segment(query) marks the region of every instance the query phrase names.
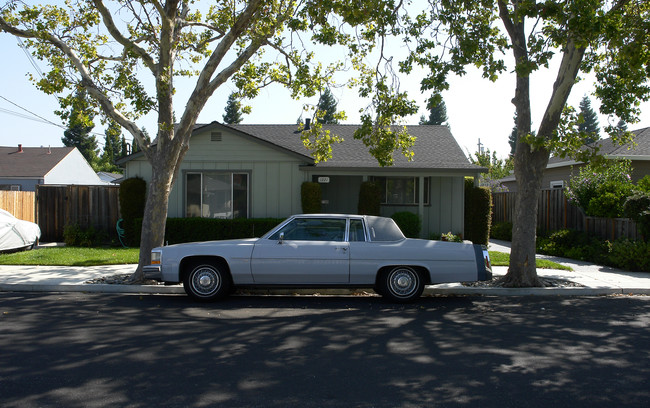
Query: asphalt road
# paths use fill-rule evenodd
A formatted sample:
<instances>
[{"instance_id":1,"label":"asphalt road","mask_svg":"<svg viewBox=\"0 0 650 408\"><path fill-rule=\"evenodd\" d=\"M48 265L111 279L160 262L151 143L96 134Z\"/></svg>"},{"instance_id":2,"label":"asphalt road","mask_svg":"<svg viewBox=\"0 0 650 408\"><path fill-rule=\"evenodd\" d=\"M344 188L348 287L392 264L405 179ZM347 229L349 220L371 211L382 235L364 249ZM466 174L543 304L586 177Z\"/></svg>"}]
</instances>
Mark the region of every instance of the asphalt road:
<instances>
[{"instance_id":1,"label":"asphalt road","mask_svg":"<svg viewBox=\"0 0 650 408\"><path fill-rule=\"evenodd\" d=\"M0 293L0 406L5 407L379 407L646 407L650 397L650 297L547 298L543 297L432 297L407 306L393 305L374 297L233 297L215 304L194 304L186 296L143 296L133 295Z\"/></svg>"}]
</instances>

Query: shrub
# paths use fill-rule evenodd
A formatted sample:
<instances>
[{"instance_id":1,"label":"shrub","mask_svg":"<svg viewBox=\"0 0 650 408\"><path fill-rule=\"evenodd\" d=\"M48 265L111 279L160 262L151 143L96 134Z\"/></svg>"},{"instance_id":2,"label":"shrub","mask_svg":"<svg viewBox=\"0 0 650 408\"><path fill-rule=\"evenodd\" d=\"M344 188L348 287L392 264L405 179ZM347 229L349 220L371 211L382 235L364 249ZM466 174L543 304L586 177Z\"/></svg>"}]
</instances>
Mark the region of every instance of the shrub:
<instances>
[{"instance_id":1,"label":"shrub","mask_svg":"<svg viewBox=\"0 0 650 408\"><path fill-rule=\"evenodd\" d=\"M396 223L402 231L406 237L413 238L418 238L421 230L421 221L419 215L407 211L402 212L398 212L394 213L391 217Z\"/></svg>"},{"instance_id":2,"label":"shrub","mask_svg":"<svg viewBox=\"0 0 650 408\"><path fill-rule=\"evenodd\" d=\"M64 227L63 235L66 246L87 247L92 247L105 244L109 242L109 236L105 231L97 230L92 226L85 229L81 228L78 224L69 224Z\"/></svg>"},{"instance_id":3,"label":"shrub","mask_svg":"<svg viewBox=\"0 0 650 408\"><path fill-rule=\"evenodd\" d=\"M606 263L608 250L606 242L603 242L596 238L590 236L584 232L565 229L553 232L547 237L541 236L537 238L537 249L538 253L562 257L599 263Z\"/></svg>"},{"instance_id":4,"label":"shrub","mask_svg":"<svg viewBox=\"0 0 650 408\"><path fill-rule=\"evenodd\" d=\"M140 235L134 220L143 218L146 200L146 183L142 178L136 177L124 180L120 185L119 199L121 215L124 221L122 225L125 233L125 240L128 245L138 246Z\"/></svg>"},{"instance_id":5,"label":"shrub","mask_svg":"<svg viewBox=\"0 0 650 408\"><path fill-rule=\"evenodd\" d=\"M513 225L509 222L499 222L491 226L490 233L490 237L494 239L509 241L512 241L512 231Z\"/></svg>"},{"instance_id":6,"label":"shrub","mask_svg":"<svg viewBox=\"0 0 650 408\"><path fill-rule=\"evenodd\" d=\"M302 211L307 214L312 213L321 213L322 193L321 187L319 183L311 182L304 182L301 187L301 197Z\"/></svg>"},{"instance_id":7,"label":"shrub","mask_svg":"<svg viewBox=\"0 0 650 408\"><path fill-rule=\"evenodd\" d=\"M645 175L644 177L637 182L637 189L643 192L650 194L650 175Z\"/></svg>"},{"instance_id":8,"label":"shrub","mask_svg":"<svg viewBox=\"0 0 650 408\"><path fill-rule=\"evenodd\" d=\"M633 195L626 200L623 206L625 216L632 219L636 222L638 228L645 241L650 240L650 193L640 193L640 192Z\"/></svg>"},{"instance_id":9,"label":"shrub","mask_svg":"<svg viewBox=\"0 0 650 408\"><path fill-rule=\"evenodd\" d=\"M382 192L379 184L375 182L367 181L361 184L360 188L358 206L358 214L380 216L380 211Z\"/></svg>"},{"instance_id":10,"label":"shrub","mask_svg":"<svg viewBox=\"0 0 650 408\"><path fill-rule=\"evenodd\" d=\"M469 179L465 181L465 205L464 203L465 218L464 222L465 228L464 234L466 239L471 241L476 244L480 244L487 245L489 241L491 218L492 196L490 189L486 187L474 187L473 180Z\"/></svg>"},{"instance_id":11,"label":"shrub","mask_svg":"<svg viewBox=\"0 0 650 408\"><path fill-rule=\"evenodd\" d=\"M609 265L632 271L650 271L650 242L622 240L614 242L611 247L611 251L609 255Z\"/></svg>"},{"instance_id":12,"label":"shrub","mask_svg":"<svg viewBox=\"0 0 650 408\"><path fill-rule=\"evenodd\" d=\"M623 215L622 205L625 200L632 192L634 188L630 178L631 168L631 162L627 160L614 161L608 160L605 164L600 166L589 164L580 169L579 175L571 178L566 193L570 202L583 209L586 215L616 218Z\"/></svg>"},{"instance_id":13,"label":"shrub","mask_svg":"<svg viewBox=\"0 0 650 408\"><path fill-rule=\"evenodd\" d=\"M168 218L166 222L165 237L165 243L172 244L190 242L235 239L260 237L284 220L282 219L271 218L257 219L224 219L202 218L196 217L194 218ZM136 231L141 228L142 218L136 221Z\"/></svg>"}]
</instances>

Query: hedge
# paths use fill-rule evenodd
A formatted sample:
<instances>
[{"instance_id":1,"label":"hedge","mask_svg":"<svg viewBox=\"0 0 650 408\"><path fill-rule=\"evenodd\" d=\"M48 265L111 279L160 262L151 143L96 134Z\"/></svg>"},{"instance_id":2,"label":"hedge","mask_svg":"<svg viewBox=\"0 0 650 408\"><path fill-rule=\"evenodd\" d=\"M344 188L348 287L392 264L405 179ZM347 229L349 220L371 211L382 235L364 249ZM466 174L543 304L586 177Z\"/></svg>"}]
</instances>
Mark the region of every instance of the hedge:
<instances>
[{"instance_id":1,"label":"hedge","mask_svg":"<svg viewBox=\"0 0 650 408\"><path fill-rule=\"evenodd\" d=\"M166 222L165 235L165 243L172 244L192 242L218 240L237 239L260 237L284 220L284 218L238 219L219 219L194 217L195 218L168 218ZM142 218L135 221L138 234L141 232Z\"/></svg>"},{"instance_id":2,"label":"hedge","mask_svg":"<svg viewBox=\"0 0 650 408\"><path fill-rule=\"evenodd\" d=\"M490 189L486 187L475 187L472 179L466 179L465 184L465 221L464 239L472 241L475 244L480 244L487 245L489 241L491 218L492 197Z\"/></svg>"}]
</instances>

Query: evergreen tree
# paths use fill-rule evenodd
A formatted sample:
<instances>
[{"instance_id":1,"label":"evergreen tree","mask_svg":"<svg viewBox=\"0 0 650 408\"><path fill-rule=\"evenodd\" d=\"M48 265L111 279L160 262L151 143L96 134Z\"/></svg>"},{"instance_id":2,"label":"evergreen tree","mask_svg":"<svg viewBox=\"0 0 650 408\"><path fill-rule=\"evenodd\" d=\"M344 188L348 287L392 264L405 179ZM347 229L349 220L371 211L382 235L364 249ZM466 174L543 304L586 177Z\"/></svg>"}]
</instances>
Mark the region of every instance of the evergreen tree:
<instances>
[{"instance_id":1,"label":"evergreen tree","mask_svg":"<svg viewBox=\"0 0 650 408\"><path fill-rule=\"evenodd\" d=\"M122 136L121 141L121 146L120 157L125 157L129 155L130 154L127 143L124 136Z\"/></svg>"},{"instance_id":2,"label":"evergreen tree","mask_svg":"<svg viewBox=\"0 0 650 408\"><path fill-rule=\"evenodd\" d=\"M515 114L513 118L514 122L514 124L513 128L509 137L509 144L511 148L510 155L514 156L516 150L517 142L517 115L515 111Z\"/></svg>"},{"instance_id":3,"label":"evergreen tree","mask_svg":"<svg viewBox=\"0 0 650 408\"><path fill-rule=\"evenodd\" d=\"M317 109L325 113L321 120L320 118L320 123L325 124L338 124L339 120L335 116L337 109L338 104L336 100L332 94L329 88L326 88L320 97L318 102Z\"/></svg>"},{"instance_id":4,"label":"evergreen tree","mask_svg":"<svg viewBox=\"0 0 650 408\"><path fill-rule=\"evenodd\" d=\"M627 123L620 119L616 126L617 130L618 128L619 133L623 133L628 131Z\"/></svg>"},{"instance_id":5,"label":"evergreen tree","mask_svg":"<svg viewBox=\"0 0 650 408\"><path fill-rule=\"evenodd\" d=\"M64 145L68 147L76 147L81 153L91 166L96 167L98 163L97 151L98 147L96 138L90 133L94 127L93 119L94 117L94 112L87 99L85 92L77 92L70 102L70 111L64 114L68 120L68 128L64 131L64 135L61 140Z\"/></svg>"},{"instance_id":6,"label":"evergreen tree","mask_svg":"<svg viewBox=\"0 0 650 408\"><path fill-rule=\"evenodd\" d=\"M100 170L110 172L120 172L120 169L114 163L120 156L122 148L121 135L122 130L120 125L116 122L111 120L108 127L105 132L105 142L103 152L100 159Z\"/></svg>"},{"instance_id":7,"label":"evergreen tree","mask_svg":"<svg viewBox=\"0 0 650 408\"><path fill-rule=\"evenodd\" d=\"M591 143L600 139L600 132L598 120L596 112L592 109L590 99L586 96L584 96L579 105L580 111L580 115L584 121L578 125L578 129L581 134L584 134L584 143L587 144Z\"/></svg>"},{"instance_id":8,"label":"evergreen tree","mask_svg":"<svg viewBox=\"0 0 650 408\"><path fill-rule=\"evenodd\" d=\"M235 93L230 93L225 109L225 113L222 117L225 124L237 124L241 123L243 119L242 114L241 104L237 98Z\"/></svg>"},{"instance_id":9,"label":"evergreen tree","mask_svg":"<svg viewBox=\"0 0 650 408\"><path fill-rule=\"evenodd\" d=\"M446 105L444 101L440 95L436 95L430 99L427 107L429 110L429 117L427 120L424 115L421 116L419 124L422 125L442 125L444 124L448 126L448 119L446 109ZM436 103L437 99L440 101Z\"/></svg>"}]
</instances>

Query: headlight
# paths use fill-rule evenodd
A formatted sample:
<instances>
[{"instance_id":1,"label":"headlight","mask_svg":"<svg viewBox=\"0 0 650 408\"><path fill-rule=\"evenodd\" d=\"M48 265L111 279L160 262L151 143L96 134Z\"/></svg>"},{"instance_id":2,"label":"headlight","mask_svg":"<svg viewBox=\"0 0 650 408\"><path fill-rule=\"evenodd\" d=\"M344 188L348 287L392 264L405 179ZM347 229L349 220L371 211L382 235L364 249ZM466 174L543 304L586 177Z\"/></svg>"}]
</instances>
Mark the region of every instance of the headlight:
<instances>
[{"instance_id":1,"label":"headlight","mask_svg":"<svg viewBox=\"0 0 650 408\"><path fill-rule=\"evenodd\" d=\"M151 252L151 264L161 264L162 258L162 252L160 251L155 251L155 250Z\"/></svg>"}]
</instances>

